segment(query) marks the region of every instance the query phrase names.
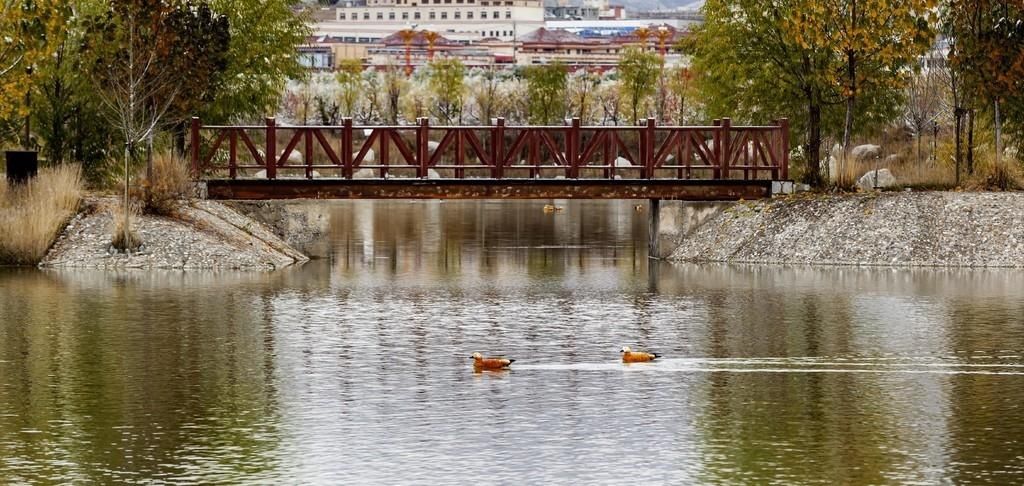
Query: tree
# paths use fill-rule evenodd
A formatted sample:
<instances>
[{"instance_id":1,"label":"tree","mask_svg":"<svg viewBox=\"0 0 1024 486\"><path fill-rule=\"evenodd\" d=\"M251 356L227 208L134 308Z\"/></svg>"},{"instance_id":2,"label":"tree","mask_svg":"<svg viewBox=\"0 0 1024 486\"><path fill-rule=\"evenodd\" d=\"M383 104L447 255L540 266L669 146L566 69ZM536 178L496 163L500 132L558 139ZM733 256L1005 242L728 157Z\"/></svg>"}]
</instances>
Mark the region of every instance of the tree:
<instances>
[{"instance_id":1,"label":"tree","mask_svg":"<svg viewBox=\"0 0 1024 486\"><path fill-rule=\"evenodd\" d=\"M363 101L357 105L358 107L355 117L359 123L370 124L379 123L383 106L381 95L383 91L381 84L381 79L376 72L370 71L362 73L362 82L366 90L362 93Z\"/></svg>"},{"instance_id":2,"label":"tree","mask_svg":"<svg viewBox=\"0 0 1024 486\"><path fill-rule=\"evenodd\" d=\"M557 62L553 64L530 66L524 69L523 76L526 83L528 106L528 123L541 125L562 124L566 110L566 92L567 70L563 64Z\"/></svg>"},{"instance_id":3,"label":"tree","mask_svg":"<svg viewBox=\"0 0 1024 486\"><path fill-rule=\"evenodd\" d=\"M102 106L93 92L90 79L82 74L85 68L79 48L81 41L81 29L73 28L68 30L68 37L61 40L52 56L39 64L39 68L34 76L36 82L34 87L32 116L35 133L42 142L43 153L50 164L59 164L72 160L82 165L84 175L92 182L103 182L113 135L108 124L104 122Z\"/></svg>"},{"instance_id":4,"label":"tree","mask_svg":"<svg viewBox=\"0 0 1024 486\"><path fill-rule=\"evenodd\" d=\"M1020 107L1024 104L1024 6L1020 1L998 0L978 0L970 2L949 1L945 6L947 34L952 38L949 60L953 67L964 75L964 89L981 100L985 100L992 111L996 145L995 155L997 169L1002 170L1002 148L1003 106ZM973 166L973 141L974 113L972 109L968 113L968 170ZM1020 117L1011 115L1012 124ZM1017 109L1017 113L1024 116L1024 110Z\"/></svg>"},{"instance_id":5,"label":"tree","mask_svg":"<svg viewBox=\"0 0 1024 486\"><path fill-rule=\"evenodd\" d=\"M934 53L929 58L939 64L938 73L941 81L950 95L948 100L944 99L948 104L947 111L952 113L954 124L955 152L955 174L956 182L959 186L961 169L963 165L963 135L965 127L965 119L969 111L969 107L972 103L972 94L966 89L965 82L967 74L964 70L965 66L953 62L945 56L940 56ZM954 25L949 14L950 2L946 1L941 7L940 19L942 17L941 30L949 46L949 56L959 51L957 45L959 41L956 36ZM973 163L967 167L968 174L973 174Z\"/></svg>"},{"instance_id":6,"label":"tree","mask_svg":"<svg viewBox=\"0 0 1024 486\"><path fill-rule=\"evenodd\" d=\"M929 68L911 77L906 88L906 105L904 113L904 120L907 126L912 129L917 140L917 162L922 163L922 137L935 124L940 113L942 96L943 98L942 87L937 69Z\"/></svg>"},{"instance_id":7,"label":"tree","mask_svg":"<svg viewBox=\"0 0 1024 486\"><path fill-rule=\"evenodd\" d=\"M572 116L580 118L582 124L586 125L590 124L593 117L594 108L597 102L596 97L596 90L600 82L599 76L586 70L579 70L570 75L568 80L569 106L569 110Z\"/></svg>"},{"instance_id":8,"label":"tree","mask_svg":"<svg viewBox=\"0 0 1024 486\"><path fill-rule=\"evenodd\" d=\"M398 69L392 65L388 65L383 75L383 81L386 91L387 101L384 113L384 118L386 122L392 125L397 125L401 111L401 103L402 95L408 88L408 84L405 78L399 75Z\"/></svg>"},{"instance_id":9,"label":"tree","mask_svg":"<svg viewBox=\"0 0 1024 486\"><path fill-rule=\"evenodd\" d=\"M112 4L107 10L84 20L85 33L82 51L88 73L111 123L119 133L124 143L124 242L129 245L134 239L130 234L128 193L130 184L131 162L140 143L147 142L150 150L155 132L168 124L166 117L174 107L190 106L191 100L201 99L217 69L215 58L217 47L193 45L209 38L201 29L219 29L226 34L227 26L223 20L215 20L210 11L202 6L189 3L171 5L158 0L131 0Z\"/></svg>"},{"instance_id":10,"label":"tree","mask_svg":"<svg viewBox=\"0 0 1024 486\"><path fill-rule=\"evenodd\" d=\"M465 93L465 86L464 82L465 72L464 66L457 58L435 60L429 63L428 80L428 88L434 99L431 109L435 117L440 123L450 125L461 124L462 115Z\"/></svg>"},{"instance_id":11,"label":"tree","mask_svg":"<svg viewBox=\"0 0 1024 486\"><path fill-rule=\"evenodd\" d=\"M811 0L709 0L704 5L705 21L683 45L685 52L693 56L693 68L699 91L706 102L709 114L721 113L747 120L769 120L784 116L791 118L793 132L804 132L807 169L804 174L804 181L816 186L821 186L821 150L823 125L832 123L825 110L841 100L834 82L834 73L839 72L834 53L827 44L824 32L830 25L824 3Z\"/></svg>"},{"instance_id":12,"label":"tree","mask_svg":"<svg viewBox=\"0 0 1024 486\"><path fill-rule=\"evenodd\" d=\"M169 11L164 21L169 34L175 41L170 43L168 55L163 62L173 65L179 86L177 93L171 101L167 114L174 128L175 146L179 153L184 153L186 132L189 118L215 102L223 85L225 71L228 65L228 53L230 42L229 22L227 16L215 13L205 1L195 2L188 0Z\"/></svg>"},{"instance_id":13,"label":"tree","mask_svg":"<svg viewBox=\"0 0 1024 486\"><path fill-rule=\"evenodd\" d=\"M669 73L668 92L675 109L675 117L674 121L676 125L686 125L688 120L693 116L697 110L696 105L692 100L696 98L693 76L692 71L683 65L673 69Z\"/></svg>"},{"instance_id":14,"label":"tree","mask_svg":"<svg viewBox=\"0 0 1024 486\"><path fill-rule=\"evenodd\" d=\"M484 125L490 125L492 118L496 118L501 110L503 100L500 95L500 79L498 74L492 69L484 69L479 76L474 77L469 88L472 105L475 110L474 116L478 122Z\"/></svg>"},{"instance_id":15,"label":"tree","mask_svg":"<svg viewBox=\"0 0 1024 486\"><path fill-rule=\"evenodd\" d=\"M842 73L837 81L840 85L846 108L843 138L844 159L849 149L854 123L855 107L859 92L870 88L898 90L903 84L905 73L929 48L934 37L928 16L936 4L936 0L824 0L823 5L834 19L829 27L822 29L791 29L798 42L808 45L812 42L806 37L826 34L827 47L835 50L842 66Z\"/></svg>"},{"instance_id":16,"label":"tree","mask_svg":"<svg viewBox=\"0 0 1024 486\"><path fill-rule=\"evenodd\" d=\"M51 39L55 44L55 50L48 58L39 61L34 76L32 116L34 130L41 142L43 154L52 165L72 160L81 164L85 175L91 182L98 183L106 182L110 146L114 135L108 124L104 122L101 103L97 99L89 76L83 74L88 72L89 66L82 51L84 19L102 12L100 3L89 0L81 0L67 5L76 12L74 16L67 15L62 34Z\"/></svg>"},{"instance_id":17,"label":"tree","mask_svg":"<svg viewBox=\"0 0 1024 486\"><path fill-rule=\"evenodd\" d=\"M18 126L29 113L28 93L32 84L32 72L38 64L48 58L62 39L68 11L64 2L53 0L0 0L0 123L9 126ZM21 143L25 148L31 144L27 132ZM0 141L7 137L0 130Z\"/></svg>"},{"instance_id":18,"label":"tree","mask_svg":"<svg viewBox=\"0 0 1024 486\"><path fill-rule=\"evenodd\" d=\"M230 27L230 42L227 55L227 66L222 75L223 82L210 103L196 114L213 123L223 123L236 120L249 120L265 116L273 112L279 105L287 80L301 78L306 73L296 54L296 48L304 42L311 31L304 14L297 14L292 8L293 0L208 0L213 11L226 16Z\"/></svg>"},{"instance_id":19,"label":"tree","mask_svg":"<svg viewBox=\"0 0 1024 486\"><path fill-rule=\"evenodd\" d=\"M620 78L620 91L625 98L632 113L632 122L639 125L641 114L647 115L649 98L655 93L660 70L662 65L662 59L656 54L633 47L629 47L623 51L619 61L618 70Z\"/></svg>"},{"instance_id":20,"label":"tree","mask_svg":"<svg viewBox=\"0 0 1024 486\"><path fill-rule=\"evenodd\" d=\"M340 116L340 107L336 100L329 96L324 96L319 94L315 96L316 111L321 125L338 125Z\"/></svg>"},{"instance_id":21,"label":"tree","mask_svg":"<svg viewBox=\"0 0 1024 486\"><path fill-rule=\"evenodd\" d=\"M619 93L619 81L606 81L598 86L595 95L601 111L601 125L619 125L623 115L624 105L623 100Z\"/></svg>"},{"instance_id":22,"label":"tree","mask_svg":"<svg viewBox=\"0 0 1024 486\"><path fill-rule=\"evenodd\" d=\"M363 71L363 66L360 59L344 59L339 63L336 78L339 85L339 103L341 110L343 116L351 117L355 116L357 103L364 92L364 83L362 75Z\"/></svg>"}]
</instances>

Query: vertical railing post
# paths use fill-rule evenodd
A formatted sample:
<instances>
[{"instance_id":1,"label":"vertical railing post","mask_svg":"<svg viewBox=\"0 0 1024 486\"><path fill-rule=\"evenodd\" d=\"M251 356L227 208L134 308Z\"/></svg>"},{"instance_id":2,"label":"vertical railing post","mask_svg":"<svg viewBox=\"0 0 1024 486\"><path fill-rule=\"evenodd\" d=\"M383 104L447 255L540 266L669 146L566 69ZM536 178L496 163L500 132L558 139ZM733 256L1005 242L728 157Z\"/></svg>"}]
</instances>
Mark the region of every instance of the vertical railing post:
<instances>
[{"instance_id":1,"label":"vertical railing post","mask_svg":"<svg viewBox=\"0 0 1024 486\"><path fill-rule=\"evenodd\" d=\"M533 179L541 176L539 153L539 149L537 133L538 128L527 128L528 158L528 162L530 166L529 178Z\"/></svg>"},{"instance_id":2,"label":"vertical railing post","mask_svg":"<svg viewBox=\"0 0 1024 486\"><path fill-rule=\"evenodd\" d=\"M200 121L199 117L191 117L191 144L190 148L193 177L199 180L200 176L200 125Z\"/></svg>"},{"instance_id":3,"label":"vertical railing post","mask_svg":"<svg viewBox=\"0 0 1024 486\"><path fill-rule=\"evenodd\" d=\"M721 126L722 130L721 143L722 141L722 159L721 157L722 174L724 179L728 179L730 176L730 170L729 168L732 154L731 137L730 129L731 129L731 118L723 118Z\"/></svg>"},{"instance_id":4,"label":"vertical railing post","mask_svg":"<svg viewBox=\"0 0 1024 486\"><path fill-rule=\"evenodd\" d=\"M420 179L429 179L429 161L430 157L429 148L429 117L420 117L417 132L417 161L418 165L417 174Z\"/></svg>"},{"instance_id":5,"label":"vertical railing post","mask_svg":"<svg viewBox=\"0 0 1024 486\"><path fill-rule=\"evenodd\" d=\"M654 149L656 120L653 118L648 118L644 129L643 144L643 173L640 178L654 178L654 157L655 159Z\"/></svg>"},{"instance_id":6,"label":"vertical railing post","mask_svg":"<svg viewBox=\"0 0 1024 486\"><path fill-rule=\"evenodd\" d=\"M566 156L568 165L567 172L567 178L575 179L579 177L579 164L580 129L581 119L573 116L569 130L566 137Z\"/></svg>"},{"instance_id":7,"label":"vertical railing post","mask_svg":"<svg viewBox=\"0 0 1024 486\"><path fill-rule=\"evenodd\" d=\"M711 164L714 166L713 171L713 179L722 179L722 169L721 130L721 120L716 118L713 122L713 130L712 139L713 143L712 158Z\"/></svg>"},{"instance_id":8,"label":"vertical railing post","mask_svg":"<svg viewBox=\"0 0 1024 486\"><path fill-rule=\"evenodd\" d=\"M617 134L609 129L605 128L598 129L598 130L604 138L603 153L603 164L605 167L605 178L614 179L615 173L615 169L617 158L616 152L613 151L615 147L613 137L617 137Z\"/></svg>"},{"instance_id":9,"label":"vertical railing post","mask_svg":"<svg viewBox=\"0 0 1024 486\"><path fill-rule=\"evenodd\" d=\"M377 127L373 130L379 130L380 135L377 137L380 147L380 161L379 174L380 178L385 179L387 176L390 161L389 152L390 144L389 129Z\"/></svg>"},{"instance_id":10,"label":"vertical railing post","mask_svg":"<svg viewBox=\"0 0 1024 486\"><path fill-rule=\"evenodd\" d=\"M266 117L266 146L265 163L266 177L269 179L276 179L277 158L276 141L276 121L274 117Z\"/></svg>"},{"instance_id":11,"label":"vertical railing post","mask_svg":"<svg viewBox=\"0 0 1024 486\"><path fill-rule=\"evenodd\" d=\"M503 162L504 158L504 136L505 120L502 116L496 119L496 123L492 130L492 162L494 166L492 172L496 179L502 179L504 166Z\"/></svg>"},{"instance_id":12,"label":"vertical railing post","mask_svg":"<svg viewBox=\"0 0 1024 486\"><path fill-rule=\"evenodd\" d=\"M342 120L342 139L341 156L343 177L347 179L353 179L353 173L353 123L351 118L347 117Z\"/></svg>"},{"instance_id":13,"label":"vertical railing post","mask_svg":"<svg viewBox=\"0 0 1024 486\"><path fill-rule=\"evenodd\" d=\"M789 154L790 150L789 145L789 135L790 135L788 118L782 118L779 122L781 134L781 155L780 159L781 167L781 180L788 180L789 176L788 177Z\"/></svg>"},{"instance_id":14,"label":"vertical railing post","mask_svg":"<svg viewBox=\"0 0 1024 486\"><path fill-rule=\"evenodd\" d=\"M229 179L236 179L237 175L237 129L228 129L230 134L229 137Z\"/></svg>"},{"instance_id":15,"label":"vertical railing post","mask_svg":"<svg viewBox=\"0 0 1024 486\"><path fill-rule=\"evenodd\" d=\"M313 177L313 128L307 128L304 129L305 145L305 175L307 179L312 179Z\"/></svg>"}]
</instances>

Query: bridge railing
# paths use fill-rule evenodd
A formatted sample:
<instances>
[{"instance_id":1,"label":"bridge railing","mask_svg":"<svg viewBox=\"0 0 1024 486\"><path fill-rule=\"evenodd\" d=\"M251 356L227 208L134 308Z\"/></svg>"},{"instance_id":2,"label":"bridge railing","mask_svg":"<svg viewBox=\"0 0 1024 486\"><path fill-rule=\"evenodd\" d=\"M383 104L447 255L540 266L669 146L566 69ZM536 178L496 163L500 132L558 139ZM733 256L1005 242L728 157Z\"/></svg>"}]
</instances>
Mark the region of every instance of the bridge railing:
<instances>
[{"instance_id":1,"label":"bridge railing","mask_svg":"<svg viewBox=\"0 0 1024 486\"><path fill-rule=\"evenodd\" d=\"M510 126L500 117L490 126L431 126L425 117L415 125L385 126L356 126L350 118L335 126L302 126L278 125L274 118L267 118L264 125L238 126L202 125L198 118L191 119L190 155L194 177L208 179L347 178L484 178L649 179L788 179L789 130L786 118L766 126L732 126L730 119L716 120L712 126L658 126L652 118L641 126L582 126L576 117L564 126Z\"/></svg>"}]
</instances>

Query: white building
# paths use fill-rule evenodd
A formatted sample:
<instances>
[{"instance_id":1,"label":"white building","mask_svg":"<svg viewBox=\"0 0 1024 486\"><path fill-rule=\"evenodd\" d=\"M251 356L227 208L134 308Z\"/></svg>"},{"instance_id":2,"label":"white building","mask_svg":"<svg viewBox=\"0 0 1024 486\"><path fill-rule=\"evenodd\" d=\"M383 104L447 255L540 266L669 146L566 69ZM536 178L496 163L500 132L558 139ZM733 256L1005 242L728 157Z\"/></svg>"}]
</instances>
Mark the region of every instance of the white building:
<instances>
[{"instance_id":1,"label":"white building","mask_svg":"<svg viewBox=\"0 0 1024 486\"><path fill-rule=\"evenodd\" d=\"M471 43L487 38L510 40L544 26L544 8L541 0L349 0L329 8L320 9L315 15L314 34L342 38L345 42L364 43L378 42L385 37L403 29L426 30L437 32L454 41Z\"/></svg>"}]
</instances>

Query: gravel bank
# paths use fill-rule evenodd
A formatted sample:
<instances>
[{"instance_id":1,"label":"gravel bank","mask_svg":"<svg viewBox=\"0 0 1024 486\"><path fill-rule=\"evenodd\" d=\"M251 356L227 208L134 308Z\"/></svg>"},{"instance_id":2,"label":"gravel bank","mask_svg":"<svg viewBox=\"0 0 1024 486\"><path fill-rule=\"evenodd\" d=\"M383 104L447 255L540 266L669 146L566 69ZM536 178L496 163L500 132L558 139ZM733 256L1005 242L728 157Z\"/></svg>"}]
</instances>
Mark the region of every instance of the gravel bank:
<instances>
[{"instance_id":1,"label":"gravel bank","mask_svg":"<svg viewBox=\"0 0 1024 486\"><path fill-rule=\"evenodd\" d=\"M669 258L674 261L854 265L983 267L1024 267L1024 193L900 192L833 196L803 195L764 201L738 203L715 215L683 237Z\"/></svg>"},{"instance_id":2,"label":"gravel bank","mask_svg":"<svg viewBox=\"0 0 1024 486\"><path fill-rule=\"evenodd\" d=\"M155 216L136 216L133 220L134 228L144 243L139 252L128 254L113 252L109 241L112 229L112 212L117 205L114 198L92 198L84 201L82 211L70 222L40 265L46 267L71 268L126 268L271 270L306 261L306 256L292 248L261 224L219 203L210 201L197 201L181 206L174 218Z\"/></svg>"}]
</instances>

